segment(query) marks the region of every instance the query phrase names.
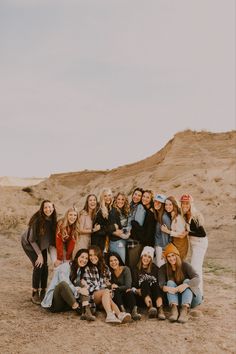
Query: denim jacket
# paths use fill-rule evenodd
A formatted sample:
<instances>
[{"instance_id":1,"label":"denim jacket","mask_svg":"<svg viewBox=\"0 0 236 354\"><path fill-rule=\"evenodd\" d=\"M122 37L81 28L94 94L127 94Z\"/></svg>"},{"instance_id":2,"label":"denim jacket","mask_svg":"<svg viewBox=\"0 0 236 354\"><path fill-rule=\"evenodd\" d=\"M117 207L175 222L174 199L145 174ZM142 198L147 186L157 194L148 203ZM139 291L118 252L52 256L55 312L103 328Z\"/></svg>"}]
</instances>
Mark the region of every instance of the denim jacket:
<instances>
[{"instance_id":1,"label":"denim jacket","mask_svg":"<svg viewBox=\"0 0 236 354\"><path fill-rule=\"evenodd\" d=\"M155 236L155 246L159 246L160 247L165 248L167 244L171 242L172 239L170 235L161 231L161 226L159 222L157 221L156 225ZM162 224L165 224L170 230L171 226L171 221L167 213L165 211L162 218Z\"/></svg>"},{"instance_id":2,"label":"denim jacket","mask_svg":"<svg viewBox=\"0 0 236 354\"><path fill-rule=\"evenodd\" d=\"M72 291L76 299L78 295L76 288L70 280L69 278L70 274L70 264L69 262L65 262L57 267L55 270L54 275L48 288L44 298L42 302L41 301L41 306L45 308L50 308L52 304L53 296L54 291L56 286L61 282L64 281L68 284ZM79 279L80 277L80 268L78 268L77 274Z\"/></svg>"}]
</instances>

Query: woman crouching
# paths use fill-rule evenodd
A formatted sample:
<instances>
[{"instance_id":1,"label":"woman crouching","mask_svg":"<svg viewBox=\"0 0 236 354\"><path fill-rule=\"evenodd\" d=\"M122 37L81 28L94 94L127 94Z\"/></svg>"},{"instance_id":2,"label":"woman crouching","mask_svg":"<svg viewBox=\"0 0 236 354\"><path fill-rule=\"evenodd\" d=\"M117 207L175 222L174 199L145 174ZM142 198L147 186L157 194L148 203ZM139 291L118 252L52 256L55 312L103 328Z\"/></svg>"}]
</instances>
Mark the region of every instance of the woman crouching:
<instances>
[{"instance_id":1,"label":"woman crouching","mask_svg":"<svg viewBox=\"0 0 236 354\"><path fill-rule=\"evenodd\" d=\"M132 269L133 287L131 290L141 297L148 309L148 318L154 318L156 317L161 320L167 319L163 310L163 293L159 286L158 281L158 267L153 263L154 253L154 248L149 246L145 246L141 254L140 259L136 267Z\"/></svg>"},{"instance_id":2,"label":"woman crouching","mask_svg":"<svg viewBox=\"0 0 236 354\"><path fill-rule=\"evenodd\" d=\"M188 321L188 316L189 308L192 307L192 308L200 304L202 300L202 295L199 288L200 279L198 275L190 264L181 260L179 250L171 243L167 245L164 251L164 255L167 261L160 269L159 274L159 284L163 291L167 293L168 302L171 309L171 314L169 318L170 321L173 322L177 321L181 323L184 323ZM178 311L178 305L180 308L180 314Z\"/></svg>"},{"instance_id":3,"label":"woman crouching","mask_svg":"<svg viewBox=\"0 0 236 354\"><path fill-rule=\"evenodd\" d=\"M81 320L95 321L95 317L91 314L89 302L89 294L86 283L82 278L85 268L88 262L88 250L84 249L80 249L76 254L73 261L64 263L58 266L55 270L54 275L43 300L41 303L41 306L48 309L53 312L59 312L66 311L71 309L80 314L82 313ZM80 301L82 305L82 310L80 305Z\"/></svg>"}]
</instances>

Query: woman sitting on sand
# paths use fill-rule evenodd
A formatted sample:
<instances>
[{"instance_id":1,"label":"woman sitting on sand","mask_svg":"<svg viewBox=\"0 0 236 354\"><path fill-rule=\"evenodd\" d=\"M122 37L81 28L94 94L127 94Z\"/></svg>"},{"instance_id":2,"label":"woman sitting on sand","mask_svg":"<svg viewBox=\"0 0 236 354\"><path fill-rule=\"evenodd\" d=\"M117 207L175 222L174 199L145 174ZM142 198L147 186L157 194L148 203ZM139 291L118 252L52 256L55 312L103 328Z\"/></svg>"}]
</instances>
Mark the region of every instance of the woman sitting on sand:
<instances>
[{"instance_id":1,"label":"woman sitting on sand","mask_svg":"<svg viewBox=\"0 0 236 354\"><path fill-rule=\"evenodd\" d=\"M187 224L190 244L191 254L191 263L192 267L196 270L200 277L200 289L203 296L203 281L202 270L204 258L208 245L208 239L203 225L204 223L204 219L201 213L197 211L194 205L193 198L190 194L183 194L180 199L182 214Z\"/></svg>"},{"instance_id":2,"label":"woman sitting on sand","mask_svg":"<svg viewBox=\"0 0 236 354\"><path fill-rule=\"evenodd\" d=\"M131 316L133 320L141 320L141 315L137 311L136 299L134 293L131 291L126 291L131 288L132 284L132 278L131 273L129 267L125 266L120 256L116 252L111 252L109 255L108 261L111 272L111 288L113 292L113 300L118 306L121 311L123 312L127 311L124 309L128 308L129 312L131 312Z\"/></svg>"},{"instance_id":3,"label":"woman sitting on sand","mask_svg":"<svg viewBox=\"0 0 236 354\"><path fill-rule=\"evenodd\" d=\"M73 207L68 209L63 218L59 220L57 224L56 239L57 259L54 264L56 267L60 264L65 261L71 261L72 255L79 232L78 211Z\"/></svg>"},{"instance_id":4,"label":"woman sitting on sand","mask_svg":"<svg viewBox=\"0 0 236 354\"><path fill-rule=\"evenodd\" d=\"M22 235L21 242L23 248L26 254L29 258L32 263L33 267L32 282L32 295L31 299L34 304L40 304L43 297L44 297L47 286L48 275L47 252L50 246L55 246L55 239L57 219L56 211L53 203L48 200L44 200L41 204L39 210L35 213L34 213L29 222L29 226L25 233Z\"/></svg>"},{"instance_id":5,"label":"woman sitting on sand","mask_svg":"<svg viewBox=\"0 0 236 354\"><path fill-rule=\"evenodd\" d=\"M187 256L189 243L188 242L188 236L187 238L188 233L186 230L186 224L181 214L181 211L176 200L173 196L171 196L166 199L165 204L165 209L170 216L171 218L171 228L169 229L166 224L161 226L161 231L165 233L170 235L172 237L172 241L175 245L179 251L181 259L185 259Z\"/></svg>"},{"instance_id":6,"label":"woman sitting on sand","mask_svg":"<svg viewBox=\"0 0 236 354\"><path fill-rule=\"evenodd\" d=\"M167 261L160 269L159 274L159 284L162 289L167 295L169 305L171 308L171 314L169 318L171 322L177 321L181 323L187 322L189 309L190 307L194 307L200 304L202 300L202 295L199 288L200 279L199 276L190 264L181 260L180 254L178 250L173 243L168 244L164 251L164 255ZM178 311L178 305L180 308L180 314Z\"/></svg>"},{"instance_id":7,"label":"woman sitting on sand","mask_svg":"<svg viewBox=\"0 0 236 354\"><path fill-rule=\"evenodd\" d=\"M109 269L106 265L101 249L97 246L91 246L89 249L89 263L85 270L84 276L83 277L88 285L89 294L92 296L95 305L102 305L106 313L106 323L124 323L130 320L131 318L130 314L120 311L118 307L112 299L112 293L110 289L111 285L110 280L111 275Z\"/></svg>"},{"instance_id":8,"label":"woman sitting on sand","mask_svg":"<svg viewBox=\"0 0 236 354\"><path fill-rule=\"evenodd\" d=\"M149 246L145 246L142 251L139 261L137 265L132 271L133 287L129 290L134 292L137 295L141 297L148 309L148 314L149 318L155 318L156 316L161 320L165 320L165 315L163 309L163 293L160 288L158 282L158 270L157 266L153 262L154 252L154 248Z\"/></svg>"},{"instance_id":9,"label":"woman sitting on sand","mask_svg":"<svg viewBox=\"0 0 236 354\"><path fill-rule=\"evenodd\" d=\"M95 321L95 317L91 314L89 302L89 295L87 285L83 279L82 281L84 270L88 262L88 250L82 249L77 252L73 261L69 263L67 262L60 265L56 268L53 278L46 293L41 305L44 308L46 308L53 312L60 312L69 310L73 309L76 313L81 314L82 312L81 320ZM79 302L81 302L82 308L80 307Z\"/></svg>"}]
</instances>

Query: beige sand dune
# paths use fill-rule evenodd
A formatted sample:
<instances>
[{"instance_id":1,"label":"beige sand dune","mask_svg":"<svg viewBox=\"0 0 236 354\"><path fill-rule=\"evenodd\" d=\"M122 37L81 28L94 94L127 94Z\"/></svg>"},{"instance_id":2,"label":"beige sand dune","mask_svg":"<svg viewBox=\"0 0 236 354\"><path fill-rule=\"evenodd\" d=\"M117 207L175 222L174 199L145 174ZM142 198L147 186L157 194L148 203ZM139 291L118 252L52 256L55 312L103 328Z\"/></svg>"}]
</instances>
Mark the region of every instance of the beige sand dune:
<instances>
[{"instance_id":1,"label":"beige sand dune","mask_svg":"<svg viewBox=\"0 0 236 354\"><path fill-rule=\"evenodd\" d=\"M185 131L177 134L162 150L142 161L105 171L84 171L52 175L37 185L30 184L26 187L0 186L0 230L1 248L0 253L1 281L0 304L1 308L0 347L1 353L120 353L211 353L236 353L235 252L236 222L236 132L217 133ZM171 324L167 321L148 320L144 314L142 321L114 327L104 323L104 313L99 313L96 323L85 323L72 313L58 314L47 313L30 302L31 266L20 246L20 236L33 212L37 210L42 199L49 198L54 202L60 215L71 205L75 204L81 209L88 193L94 192L98 195L102 186L111 186L114 192L123 189L129 196L136 185L178 197L184 192L189 192L193 195L197 205L204 215L206 228L209 239L209 246L204 266L205 292L205 301L196 311L192 311L189 322L183 325Z\"/></svg>"}]
</instances>

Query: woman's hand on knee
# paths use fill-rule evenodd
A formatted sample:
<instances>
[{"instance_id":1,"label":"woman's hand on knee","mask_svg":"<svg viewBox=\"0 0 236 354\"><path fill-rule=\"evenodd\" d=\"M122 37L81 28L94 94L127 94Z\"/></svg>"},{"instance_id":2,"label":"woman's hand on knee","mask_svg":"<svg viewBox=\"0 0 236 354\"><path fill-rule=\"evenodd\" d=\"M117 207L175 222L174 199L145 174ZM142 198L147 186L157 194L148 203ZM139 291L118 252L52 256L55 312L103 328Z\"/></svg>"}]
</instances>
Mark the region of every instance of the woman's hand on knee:
<instances>
[{"instance_id":1,"label":"woman's hand on knee","mask_svg":"<svg viewBox=\"0 0 236 354\"><path fill-rule=\"evenodd\" d=\"M35 266L41 268L43 264L44 263L42 254L39 254L36 261L35 262Z\"/></svg>"}]
</instances>

